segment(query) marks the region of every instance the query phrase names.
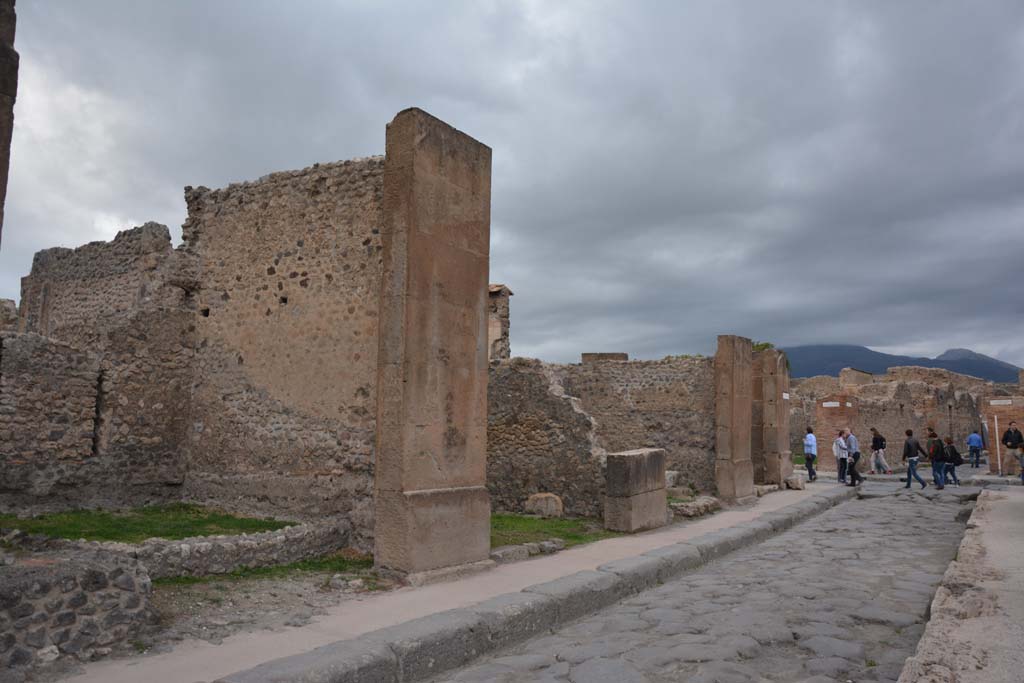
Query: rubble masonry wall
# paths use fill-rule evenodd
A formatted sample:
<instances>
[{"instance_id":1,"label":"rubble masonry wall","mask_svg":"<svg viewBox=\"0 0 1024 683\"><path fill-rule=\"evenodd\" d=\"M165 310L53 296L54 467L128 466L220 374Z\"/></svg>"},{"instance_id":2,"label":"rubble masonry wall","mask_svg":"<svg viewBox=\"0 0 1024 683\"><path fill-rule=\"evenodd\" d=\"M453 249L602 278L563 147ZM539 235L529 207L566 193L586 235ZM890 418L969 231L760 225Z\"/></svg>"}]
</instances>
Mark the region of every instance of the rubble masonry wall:
<instances>
[{"instance_id":1,"label":"rubble masonry wall","mask_svg":"<svg viewBox=\"0 0 1024 683\"><path fill-rule=\"evenodd\" d=\"M187 497L242 510L251 509L305 518L338 513L349 516L364 546L373 526L372 506L379 293L380 289L383 156L313 166L215 190L186 188L188 217L183 227L184 250L198 258L197 348L188 449Z\"/></svg>"}]
</instances>

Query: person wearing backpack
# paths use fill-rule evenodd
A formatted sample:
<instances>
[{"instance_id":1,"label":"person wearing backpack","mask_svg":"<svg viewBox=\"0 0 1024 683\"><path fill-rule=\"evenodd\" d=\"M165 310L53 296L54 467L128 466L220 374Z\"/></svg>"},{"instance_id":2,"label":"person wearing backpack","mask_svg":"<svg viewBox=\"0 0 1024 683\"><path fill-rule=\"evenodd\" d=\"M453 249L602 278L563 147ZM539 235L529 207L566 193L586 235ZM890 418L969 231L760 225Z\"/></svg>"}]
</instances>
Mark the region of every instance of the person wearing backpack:
<instances>
[{"instance_id":1,"label":"person wearing backpack","mask_svg":"<svg viewBox=\"0 0 1024 683\"><path fill-rule=\"evenodd\" d=\"M952 481L956 487L960 487L960 483L956 471L956 467L963 464L964 460L962 456L956 448L951 437L945 437L945 452L946 456L945 471L946 481Z\"/></svg>"},{"instance_id":2,"label":"person wearing backpack","mask_svg":"<svg viewBox=\"0 0 1024 683\"><path fill-rule=\"evenodd\" d=\"M920 483L923 491L927 487L926 483L917 472L917 467L920 455L928 456L917 439L913 435L913 431L909 429L905 431L906 437L902 458L908 465L906 489L911 488L911 482L915 479Z\"/></svg>"},{"instance_id":3,"label":"person wearing backpack","mask_svg":"<svg viewBox=\"0 0 1024 683\"><path fill-rule=\"evenodd\" d=\"M886 438L880 434L876 428L872 427L870 430L872 434L871 451L872 449L872 460L870 474L892 474L892 470L885 459Z\"/></svg>"},{"instance_id":4,"label":"person wearing backpack","mask_svg":"<svg viewBox=\"0 0 1024 683\"><path fill-rule=\"evenodd\" d=\"M943 490L945 486L945 464L946 460L945 449L945 445L934 429L930 427L926 444L926 449L932 466L933 480L937 490Z\"/></svg>"}]
</instances>

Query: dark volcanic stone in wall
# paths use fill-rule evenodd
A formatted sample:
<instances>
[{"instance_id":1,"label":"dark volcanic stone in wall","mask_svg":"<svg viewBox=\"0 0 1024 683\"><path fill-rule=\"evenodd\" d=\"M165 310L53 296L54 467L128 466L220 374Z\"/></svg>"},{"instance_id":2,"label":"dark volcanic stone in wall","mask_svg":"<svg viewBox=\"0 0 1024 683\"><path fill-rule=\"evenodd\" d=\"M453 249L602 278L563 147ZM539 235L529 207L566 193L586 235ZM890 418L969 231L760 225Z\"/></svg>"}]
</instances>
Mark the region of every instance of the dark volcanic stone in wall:
<instances>
[{"instance_id":1,"label":"dark volcanic stone in wall","mask_svg":"<svg viewBox=\"0 0 1024 683\"><path fill-rule=\"evenodd\" d=\"M383 157L318 165L216 190L185 188L189 215L183 227L185 250L199 259L196 378L194 385L187 488L189 496L236 508L278 509L302 517L341 513L352 518L358 543L366 546L372 533L372 486L376 404L377 315L380 286Z\"/></svg>"},{"instance_id":2,"label":"dark volcanic stone in wall","mask_svg":"<svg viewBox=\"0 0 1024 683\"><path fill-rule=\"evenodd\" d=\"M601 516L604 494L603 451L595 445L592 420L562 389L559 376L564 367L548 365L537 360L517 358L490 365L488 393L488 444L487 483L495 510L523 511L523 505L531 494L542 492L554 493L562 498L566 514L595 517Z\"/></svg>"}]
</instances>

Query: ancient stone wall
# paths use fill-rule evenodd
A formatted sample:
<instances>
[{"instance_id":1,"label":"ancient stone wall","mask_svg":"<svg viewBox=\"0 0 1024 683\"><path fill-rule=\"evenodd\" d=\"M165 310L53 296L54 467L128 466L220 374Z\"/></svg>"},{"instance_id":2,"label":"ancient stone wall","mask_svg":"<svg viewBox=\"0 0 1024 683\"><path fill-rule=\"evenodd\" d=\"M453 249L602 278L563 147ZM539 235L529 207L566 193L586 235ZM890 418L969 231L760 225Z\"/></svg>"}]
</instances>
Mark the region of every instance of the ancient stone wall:
<instances>
[{"instance_id":1,"label":"ancient stone wall","mask_svg":"<svg viewBox=\"0 0 1024 683\"><path fill-rule=\"evenodd\" d=\"M3 497L0 507L9 508L18 503L49 495L55 487L66 485L67 479L79 466L95 457L95 433L100 365L97 356L74 349L66 344L33 334L14 335L0 337L0 493Z\"/></svg>"},{"instance_id":2,"label":"ancient stone wall","mask_svg":"<svg viewBox=\"0 0 1024 683\"><path fill-rule=\"evenodd\" d=\"M159 288L167 276L167 264L173 253L168 228L155 223L148 223L140 227L119 232L111 242L96 241L74 249L56 247L35 253L30 274L21 279L20 329L63 341L84 349L96 349L103 345L105 332L120 327L127 316L144 305L153 292Z\"/></svg>"},{"instance_id":3,"label":"ancient stone wall","mask_svg":"<svg viewBox=\"0 0 1024 683\"><path fill-rule=\"evenodd\" d=\"M76 249L52 248L36 254L31 273L23 279L19 329L53 338L96 354L100 363L93 458L70 462L54 458L54 468L39 468L32 490L49 491L46 506L94 504L126 505L178 499L185 469L184 444L189 427L194 338L194 263L185 255L173 252L167 227L151 223L119 233L112 242L95 242ZM51 474L59 473L60 486L54 489Z\"/></svg>"},{"instance_id":4,"label":"ancient stone wall","mask_svg":"<svg viewBox=\"0 0 1024 683\"><path fill-rule=\"evenodd\" d=\"M510 358L511 354L510 345L510 298L513 294L509 288L502 284L489 284L488 289L488 360L502 360Z\"/></svg>"},{"instance_id":5,"label":"ancient stone wall","mask_svg":"<svg viewBox=\"0 0 1024 683\"><path fill-rule=\"evenodd\" d=\"M713 490L715 485L714 457L715 445L713 362L709 357L668 357L652 361L594 361L577 365L564 366L565 391L580 400L581 408L594 418L599 446L612 453L640 448L663 448L666 452L666 467L680 473L677 486L691 485L701 491Z\"/></svg>"},{"instance_id":6,"label":"ancient stone wall","mask_svg":"<svg viewBox=\"0 0 1024 683\"><path fill-rule=\"evenodd\" d=\"M702 491L715 489L714 451L715 443L713 376L712 359L698 357L670 357L655 361L595 361L577 365L546 364L536 360L516 358L492 365L490 372L488 431L488 486L497 509L519 511L532 493L551 492L562 497L567 515L601 516L604 502L604 459L607 452L649 448L665 449L667 468L679 471L678 486L690 485Z\"/></svg>"},{"instance_id":7,"label":"ancient stone wall","mask_svg":"<svg viewBox=\"0 0 1024 683\"><path fill-rule=\"evenodd\" d=\"M187 496L233 508L271 510L277 515L307 517L338 513L350 515L364 547L372 530L372 499L382 215L383 157L317 165L219 189L185 188L189 215L183 227L184 251L198 259L196 380L193 389L189 443Z\"/></svg>"},{"instance_id":8,"label":"ancient stone wall","mask_svg":"<svg viewBox=\"0 0 1024 683\"><path fill-rule=\"evenodd\" d=\"M87 661L109 654L112 646L132 638L145 624L155 621L155 614L149 604L151 581L144 568L135 562L127 562L104 553L37 553L0 570L0 669L13 675L18 670L22 673L34 665L53 662L61 657ZM9 678L0 673L1 680L25 680L21 676Z\"/></svg>"},{"instance_id":9,"label":"ancient stone wall","mask_svg":"<svg viewBox=\"0 0 1024 683\"><path fill-rule=\"evenodd\" d=\"M1019 429L1024 429L1024 395L1012 396L989 394L979 399L979 408L986 444L989 454L989 467L994 472L1001 472L1008 476L1018 475L1020 471L1019 465L1000 442L1011 421L1015 421Z\"/></svg>"},{"instance_id":10,"label":"ancient stone wall","mask_svg":"<svg viewBox=\"0 0 1024 683\"><path fill-rule=\"evenodd\" d=\"M597 517L601 515L604 495L603 449L597 445L593 418L583 411L580 400L567 395L564 386L565 366L550 365L534 359L515 358L490 365L488 386L487 483L494 509L521 513L528 496L537 493L554 493L562 498L565 513L571 516Z\"/></svg>"}]
</instances>

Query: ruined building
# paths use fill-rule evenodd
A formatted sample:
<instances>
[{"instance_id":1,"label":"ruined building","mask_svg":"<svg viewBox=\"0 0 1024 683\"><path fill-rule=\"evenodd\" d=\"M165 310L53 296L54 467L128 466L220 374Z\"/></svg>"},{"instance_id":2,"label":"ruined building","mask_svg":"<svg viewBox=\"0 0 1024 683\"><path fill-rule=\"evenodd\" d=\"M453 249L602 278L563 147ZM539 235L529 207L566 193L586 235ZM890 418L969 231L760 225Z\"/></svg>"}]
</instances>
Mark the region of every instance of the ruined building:
<instances>
[{"instance_id":1,"label":"ruined building","mask_svg":"<svg viewBox=\"0 0 1024 683\"><path fill-rule=\"evenodd\" d=\"M8 326L0 344L0 506L9 509L131 505L182 499L213 503L225 508L302 519L336 515L350 525L352 544L368 549L374 536L374 492L397 502L413 500L418 489L441 490L457 478L460 491L471 483L460 473L433 477L406 470L404 452L422 438L438 459L461 465L475 459L478 491L483 492L486 403L487 270L490 172L489 149L419 110L406 110L389 125L387 156L316 165L218 189L186 187L187 217L181 246L173 250L167 228L152 223L119 233L112 242L40 251L23 283L16 334ZM432 413L437 425L421 435L405 433L403 424L422 424ZM422 517L414 505L391 516L397 526ZM389 373L396 367L413 374L402 384ZM402 394L403 387L429 392L427 397ZM375 482L375 468L397 478ZM432 513L445 509L446 500L432 500Z\"/></svg>"},{"instance_id":2,"label":"ruined building","mask_svg":"<svg viewBox=\"0 0 1024 683\"><path fill-rule=\"evenodd\" d=\"M952 436L957 444L963 444L968 434L981 427L980 412L982 397L991 390L991 383L945 370L919 367L893 367L884 375L875 375L851 368L844 369L839 377L823 376L804 379L794 383L791 402L792 448L797 453L803 453L801 441L807 425L813 427L818 437L819 466L827 470L834 470L836 466L830 445L839 429L850 427L860 440L862 453L868 456L871 436L870 428L875 427L888 441L887 462L895 468L899 468L905 429L913 429L916 435L924 436L930 426L942 436Z\"/></svg>"}]
</instances>

